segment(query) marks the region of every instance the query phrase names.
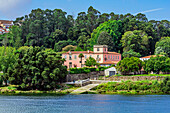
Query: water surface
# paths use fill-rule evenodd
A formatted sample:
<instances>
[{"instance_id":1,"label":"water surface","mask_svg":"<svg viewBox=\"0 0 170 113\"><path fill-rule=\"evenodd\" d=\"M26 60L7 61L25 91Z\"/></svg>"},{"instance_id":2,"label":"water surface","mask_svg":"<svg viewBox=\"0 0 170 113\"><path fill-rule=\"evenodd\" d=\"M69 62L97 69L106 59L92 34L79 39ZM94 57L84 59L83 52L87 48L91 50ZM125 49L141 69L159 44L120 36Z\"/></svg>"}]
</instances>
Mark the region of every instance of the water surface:
<instances>
[{"instance_id":1,"label":"water surface","mask_svg":"<svg viewBox=\"0 0 170 113\"><path fill-rule=\"evenodd\" d=\"M75 95L55 96L0 96L0 113L170 113L170 104L169 106L170 100L170 95L109 95L89 94L86 94L82 95Z\"/></svg>"}]
</instances>

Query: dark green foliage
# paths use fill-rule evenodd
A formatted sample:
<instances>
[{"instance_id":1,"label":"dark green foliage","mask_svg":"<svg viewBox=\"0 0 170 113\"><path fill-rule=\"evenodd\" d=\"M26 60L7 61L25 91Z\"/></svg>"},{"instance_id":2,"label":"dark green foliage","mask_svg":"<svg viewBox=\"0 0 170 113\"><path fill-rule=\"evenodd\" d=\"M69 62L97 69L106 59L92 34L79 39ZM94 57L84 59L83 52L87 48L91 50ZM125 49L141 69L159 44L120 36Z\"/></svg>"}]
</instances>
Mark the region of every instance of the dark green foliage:
<instances>
[{"instance_id":1,"label":"dark green foliage","mask_svg":"<svg viewBox=\"0 0 170 113\"><path fill-rule=\"evenodd\" d=\"M130 50L126 52L123 52L122 56L125 58L128 57L139 57L137 58L141 57L140 53L135 52L132 50Z\"/></svg>"},{"instance_id":2,"label":"dark green foliage","mask_svg":"<svg viewBox=\"0 0 170 113\"><path fill-rule=\"evenodd\" d=\"M76 20L72 15L67 15L67 13L60 9L49 10L49 9L44 10L40 9L36 9L31 11L31 13L22 17L18 18L14 21L15 26L11 27L10 33L6 34L0 35L0 45L9 46L15 47L16 49L22 46L43 46L47 48L55 48L55 51L59 52L64 47L68 45L72 45L77 46L85 50L93 50L93 45L97 44L98 37L103 31L108 33L112 38L111 44L106 42L101 44L109 44L109 50L118 52L123 53L123 50L122 46L120 42L122 36L125 32L139 30L146 33L147 36L149 37L147 42L149 45L148 49L142 48L146 45L143 42L138 44L136 50L132 49L135 52L140 53L143 57L143 53L141 53L141 48L148 52L145 54L154 54L156 41L160 41L161 37L170 37L170 31L169 27L170 25L168 20L164 20L158 21L152 20L148 21L145 14L141 14L133 15L129 13L125 14L126 15L120 14L114 14L112 11L110 14L106 13L102 13L96 9L90 6L86 12L81 12L76 16ZM73 43L65 44L59 41L68 40L69 39L77 44L74 45ZM163 48L163 51L168 52L167 49ZM133 45L128 45L131 49ZM140 52L136 51L139 47ZM62 47L58 47L61 43ZM130 49L126 50L128 51L124 51L124 52L128 52Z\"/></svg>"},{"instance_id":3,"label":"dark green foliage","mask_svg":"<svg viewBox=\"0 0 170 113\"><path fill-rule=\"evenodd\" d=\"M160 71L165 72L170 72L170 58L163 56L158 56L156 57L151 57L149 60L145 61L145 65L144 68L146 72L151 72L152 71L157 73L158 75Z\"/></svg>"},{"instance_id":4,"label":"dark green foliage","mask_svg":"<svg viewBox=\"0 0 170 113\"><path fill-rule=\"evenodd\" d=\"M2 70L3 74L3 79L5 82L7 86L8 75L7 77L7 72L8 68L12 68L14 65L14 64L18 58L18 55L15 54L16 50L15 48L9 47L0 47L0 73Z\"/></svg>"},{"instance_id":5,"label":"dark green foliage","mask_svg":"<svg viewBox=\"0 0 170 113\"><path fill-rule=\"evenodd\" d=\"M85 65L89 67L95 66L98 65L95 59L91 57L87 58L89 59L86 59Z\"/></svg>"},{"instance_id":6,"label":"dark green foliage","mask_svg":"<svg viewBox=\"0 0 170 113\"><path fill-rule=\"evenodd\" d=\"M69 73L71 74L75 74L86 73L98 71L105 71L103 70L107 69L111 67L103 67L99 66L98 68L93 67L89 67L77 68L70 68L69 71L70 69Z\"/></svg>"},{"instance_id":7,"label":"dark green foliage","mask_svg":"<svg viewBox=\"0 0 170 113\"><path fill-rule=\"evenodd\" d=\"M89 39L90 46L92 49L93 45L97 44L98 39L100 35L103 31L107 32L112 38L112 42L110 43L114 43L113 44L112 48L107 48L111 51L116 51L121 50L121 46L120 42L122 35L123 32L122 27L123 27L122 25L122 21L119 20L119 21L114 20L114 21L109 20L108 22L104 22L103 24L99 24L101 25L95 29L91 35L91 39ZM110 39L110 37L108 36L105 38L109 38L109 39L106 40L110 40ZM109 47L111 47L110 45Z\"/></svg>"},{"instance_id":8,"label":"dark green foliage","mask_svg":"<svg viewBox=\"0 0 170 113\"><path fill-rule=\"evenodd\" d=\"M3 82L2 76L0 72L0 86L2 86Z\"/></svg>"},{"instance_id":9,"label":"dark green foliage","mask_svg":"<svg viewBox=\"0 0 170 113\"><path fill-rule=\"evenodd\" d=\"M123 36L122 37L121 41L124 53L125 52L127 52L132 50L133 51L140 54L140 55L144 56L149 54L149 48L148 50L149 46L149 38L150 38L152 37L148 37L146 33L140 30L137 30L133 31L129 31L125 32Z\"/></svg>"},{"instance_id":10,"label":"dark green foliage","mask_svg":"<svg viewBox=\"0 0 170 113\"><path fill-rule=\"evenodd\" d=\"M11 84L19 85L22 89L34 89L45 90L52 89L56 88L58 83L63 82L67 73L67 69L66 67L62 65L64 61L62 60L60 56L56 56L58 55L54 52L50 51L43 51L40 47L36 47L34 48L32 47L28 49L26 53L22 59L18 59L16 65L15 63L14 67L8 69L8 71L7 75Z\"/></svg>"},{"instance_id":11,"label":"dark green foliage","mask_svg":"<svg viewBox=\"0 0 170 113\"><path fill-rule=\"evenodd\" d=\"M78 44L76 42L69 39L70 40L65 41L67 40L60 41L56 43L55 42L54 50L55 52L59 52L63 50L61 49L65 47L68 45L73 45L74 46Z\"/></svg>"},{"instance_id":12,"label":"dark green foliage","mask_svg":"<svg viewBox=\"0 0 170 113\"><path fill-rule=\"evenodd\" d=\"M97 44L102 45L108 45L109 50L113 50L114 48L114 43L112 38L106 31L102 31L104 32L101 32L98 38L97 43Z\"/></svg>"},{"instance_id":13,"label":"dark green foliage","mask_svg":"<svg viewBox=\"0 0 170 113\"><path fill-rule=\"evenodd\" d=\"M170 57L170 37L162 37L161 40L156 43L156 48L155 46L156 49L160 48L161 50L161 52L156 51L155 50L155 54L161 54L159 53L164 52Z\"/></svg>"},{"instance_id":14,"label":"dark green foliage","mask_svg":"<svg viewBox=\"0 0 170 113\"><path fill-rule=\"evenodd\" d=\"M170 77L165 77L162 84L161 85L163 92L168 93L170 93Z\"/></svg>"},{"instance_id":15,"label":"dark green foliage","mask_svg":"<svg viewBox=\"0 0 170 113\"><path fill-rule=\"evenodd\" d=\"M129 57L122 59L124 60L119 61L116 67L117 70L119 71L124 75L125 75L131 72L135 72L133 73L140 71L141 70L143 65L144 65L144 61L143 63L139 58L135 57L127 58Z\"/></svg>"}]
</instances>

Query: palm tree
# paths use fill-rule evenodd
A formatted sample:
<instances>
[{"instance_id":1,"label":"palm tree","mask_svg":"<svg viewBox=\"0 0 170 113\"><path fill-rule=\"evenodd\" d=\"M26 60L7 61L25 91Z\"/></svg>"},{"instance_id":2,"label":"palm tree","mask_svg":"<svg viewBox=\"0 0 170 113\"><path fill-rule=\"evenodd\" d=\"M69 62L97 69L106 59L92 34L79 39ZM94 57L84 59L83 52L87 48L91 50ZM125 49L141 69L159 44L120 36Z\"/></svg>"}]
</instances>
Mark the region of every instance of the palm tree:
<instances>
[{"instance_id":1,"label":"palm tree","mask_svg":"<svg viewBox=\"0 0 170 113\"><path fill-rule=\"evenodd\" d=\"M84 56L81 52L78 57L81 58L81 68L82 66L82 59Z\"/></svg>"}]
</instances>

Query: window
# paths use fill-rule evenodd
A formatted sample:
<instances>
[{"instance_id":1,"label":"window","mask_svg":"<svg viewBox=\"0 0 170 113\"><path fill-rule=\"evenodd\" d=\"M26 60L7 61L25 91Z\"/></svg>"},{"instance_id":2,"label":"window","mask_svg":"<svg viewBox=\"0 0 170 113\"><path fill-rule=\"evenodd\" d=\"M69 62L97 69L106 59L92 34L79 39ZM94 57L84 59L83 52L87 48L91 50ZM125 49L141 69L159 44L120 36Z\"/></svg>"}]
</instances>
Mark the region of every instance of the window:
<instances>
[{"instance_id":1,"label":"window","mask_svg":"<svg viewBox=\"0 0 170 113\"><path fill-rule=\"evenodd\" d=\"M106 61L107 60L106 55L105 56L104 60Z\"/></svg>"},{"instance_id":2,"label":"window","mask_svg":"<svg viewBox=\"0 0 170 113\"><path fill-rule=\"evenodd\" d=\"M119 60L119 55L118 58Z\"/></svg>"},{"instance_id":3,"label":"window","mask_svg":"<svg viewBox=\"0 0 170 113\"><path fill-rule=\"evenodd\" d=\"M92 57L92 55L89 56Z\"/></svg>"},{"instance_id":4,"label":"window","mask_svg":"<svg viewBox=\"0 0 170 113\"><path fill-rule=\"evenodd\" d=\"M116 58L117 60L117 55Z\"/></svg>"},{"instance_id":5,"label":"window","mask_svg":"<svg viewBox=\"0 0 170 113\"><path fill-rule=\"evenodd\" d=\"M69 60L72 60L72 55L69 55Z\"/></svg>"},{"instance_id":6,"label":"window","mask_svg":"<svg viewBox=\"0 0 170 113\"><path fill-rule=\"evenodd\" d=\"M114 57L113 55L113 59L114 61Z\"/></svg>"},{"instance_id":7,"label":"window","mask_svg":"<svg viewBox=\"0 0 170 113\"><path fill-rule=\"evenodd\" d=\"M85 58L87 58L87 55L85 55Z\"/></svg>"},{"instance_id":8,"label":"window","mask_svg":"<svg viewBox=\"0 0 170 113\"><path fill-rule=\"evenodd\" d=\"M99 47L98 49L97 47L97 51L100 51Z\"/></svg>"},{"instance_id":9,"label":"window","mask_svg":"<svg viewBox=\"0 0 170 113\"><path fill-rule=\"evenodd\" d=\"M72 68L72 62L69 62L69 68Z\"/></svg>"},{"instance_id":10,"label":"window","mask_svg":"<svg viewBox=\"0 0 170 113\"><path fill-rule=\"evenodd\" d=\"M81 61L80 62L81 64Z\"/></svg>"},{"instance_id":11,"label":"window","mask_svg":"<svg viewBox=\"0 0 170 113\"><path fill-rule=\"evenodd\" d=\"M99 55L97 55L97 58L99 58Z\"/></svg>"},{"instance_id":12,"label":"window","mask_svg":"<svg viewBox=\"0 0 170 113\"><path fill-rule=\"evenodd\" d=\"M67 59L67 55L65 55L65 59Z\"/></svg>"},{"instance_id":13,"label":"window","mask_svg":"<svg viewBox=\"0 0 170 113\"><path fill-rule=\"evenodd\" d=\"M111 61L112 59L112 54L111 56Z\"/></svg>"},{"instance_id":14,"label":"window","mask_svg":"<svg viewBox=\"0 0 170 113\"><path fill-rule=\"evenodd\" d=\"M106 52L106 47L105 50Z\"/></svg>"},{"instance_id":15,"label":"window","mask_svg":"<svg viewBox=\"0 0 170 113\"><path fill-rule=\"evenodd\" d=\"M75 55L74 59L77 59L77 55Z\"/></svg>"},{"instance_id":16,"label":"window","mask_svg":"<svg viewBox=\"0 0 170 113\"><path fill-rule=\"evenodd\" d=\"M110 55L108 55L108 59L110 59Z\"/></svg>"}]
</instances>

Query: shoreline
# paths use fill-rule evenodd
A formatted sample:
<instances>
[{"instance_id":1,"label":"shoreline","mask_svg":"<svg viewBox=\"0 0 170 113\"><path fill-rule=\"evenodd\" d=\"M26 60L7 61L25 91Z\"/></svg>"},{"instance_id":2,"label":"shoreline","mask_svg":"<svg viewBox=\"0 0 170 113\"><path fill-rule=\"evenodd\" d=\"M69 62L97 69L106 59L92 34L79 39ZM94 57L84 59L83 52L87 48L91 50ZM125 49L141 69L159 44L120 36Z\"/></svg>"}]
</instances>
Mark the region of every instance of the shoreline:
<instances>
[{"instance_id":1,"label":"shoreline","mask_svg":"<svg viewBox=\"0 0 170 113\"><path fill-rule=\"evenodd\" d=\"M62 91L16 91L0 92L0 96L57 96L70 95L68 94L73 95L89 94L95 94L110 95L170 95L169 93L159 92L153 92L149 90L138 91L132 90L126 90L122 91L124 90L110 91L97 91L93 90L84 92L85 93L77 94L69 94L73 91L64 90Z\"/></svg>"}]
</instances>

